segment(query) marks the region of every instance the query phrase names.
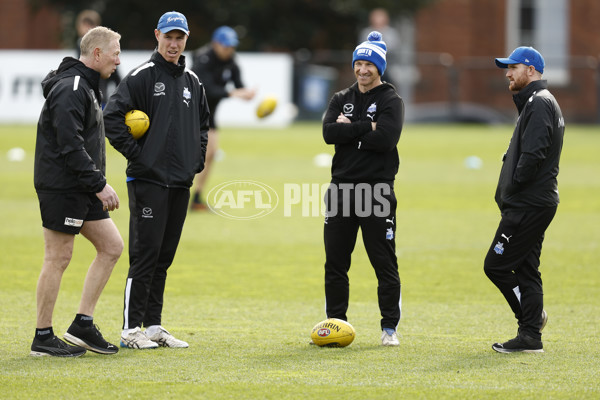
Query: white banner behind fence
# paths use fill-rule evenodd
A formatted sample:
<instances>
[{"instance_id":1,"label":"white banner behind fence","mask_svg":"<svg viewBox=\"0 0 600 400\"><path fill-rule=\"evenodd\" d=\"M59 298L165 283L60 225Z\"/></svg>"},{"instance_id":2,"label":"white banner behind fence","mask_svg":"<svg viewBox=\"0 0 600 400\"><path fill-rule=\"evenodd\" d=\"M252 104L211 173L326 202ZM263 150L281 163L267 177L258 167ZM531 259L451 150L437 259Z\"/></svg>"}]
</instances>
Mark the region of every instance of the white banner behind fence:
<instances>
[{"instance_id":1,"label":"white banner behind fence","mask_svg":"<svg viewBox=\"0 0 600 400\"><path fill-rule=\"evenodd\" d=\"M244 83L248 87L257 89L257 94L251 102L237 99L225 99L219 107L216 117L218 126L273 127L285 126L291 122L295 116L292 100L293 65L291 56L284 54L237 53ZM40 82L50 70L56 69L64 56L74 56L73 52L62 50L0 50L0 123L36 123L44 101ZM133 68L147 60L152 52L146 51L123 51L119 71L122 78ZM259 102L265 97L273 95L278 99L278 106L273 114L263 119L259 119L255 112ZM189 67L192 61L189 53L186 54Z\"/></svg>"}]
</instances>

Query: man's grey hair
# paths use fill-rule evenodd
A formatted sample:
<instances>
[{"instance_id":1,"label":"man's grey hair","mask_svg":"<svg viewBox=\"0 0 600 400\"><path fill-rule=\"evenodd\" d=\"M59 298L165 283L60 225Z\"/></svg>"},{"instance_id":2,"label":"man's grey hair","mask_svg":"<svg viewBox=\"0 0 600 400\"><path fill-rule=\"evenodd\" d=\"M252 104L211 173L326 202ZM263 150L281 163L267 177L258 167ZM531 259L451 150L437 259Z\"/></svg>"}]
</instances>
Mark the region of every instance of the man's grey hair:
<instances>
[{"instance_id":1,"label":"man's grey hair","mask_svg":"<svg viewBox=\"0 0 600 400\"><path fill-rule=\"evenodd\" d=\"M82 56L90 56L95 48L106 49L110 43L114 40L120 40L121 36L120 34L108 28L101 26L99 26L89 30L83 37L81 41L80 48Z\"/></svg>"}]
</instances>

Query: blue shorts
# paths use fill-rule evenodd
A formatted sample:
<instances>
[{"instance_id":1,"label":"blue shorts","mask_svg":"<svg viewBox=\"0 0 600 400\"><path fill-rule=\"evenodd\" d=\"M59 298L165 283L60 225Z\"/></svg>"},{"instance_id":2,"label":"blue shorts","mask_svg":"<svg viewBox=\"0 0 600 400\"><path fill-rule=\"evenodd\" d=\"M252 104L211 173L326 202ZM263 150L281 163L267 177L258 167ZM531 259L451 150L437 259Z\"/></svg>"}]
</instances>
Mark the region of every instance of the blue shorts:
<instances>
[{"instance_id":1,"label":"blue shorts","mask_svg":"<svg viewBox=\"0 0 600 400\"><path fill-rule=\"evenodd\" d=\"M95 193L43 193L37 192L38 196L43 227L52 230L70 234L79 234L84 222L110 218L109 213L103 209L102 203Z\"/></svg>"}]
</instances>

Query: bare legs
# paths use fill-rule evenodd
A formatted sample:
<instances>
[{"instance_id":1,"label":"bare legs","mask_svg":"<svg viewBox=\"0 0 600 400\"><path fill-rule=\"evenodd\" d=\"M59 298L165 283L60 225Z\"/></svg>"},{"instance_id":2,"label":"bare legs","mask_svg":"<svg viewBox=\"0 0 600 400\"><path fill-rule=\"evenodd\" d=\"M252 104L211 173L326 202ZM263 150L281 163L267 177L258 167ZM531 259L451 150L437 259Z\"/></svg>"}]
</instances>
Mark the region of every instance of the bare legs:
<instances>
[{"instance_id":1,"label":"bare legs","mask_svg":"<svg viewBox=\"0 0 600 400\"><path fill-rule=\"evenodd\" d=\"M99 297L111 274L113 269L123 250L123 240L111 218L95 221L86 221L81 230L82 235L88 239L95 246L97 253L88 270L84 283L81 301L78 312L87 315L92 316ZM63 274L71 260L75 235L64 233L43 228L45 244L45 251L44 260L37 287L37 328L43 328L52 326L52 316Z\"/></svg>"}]
</instances>

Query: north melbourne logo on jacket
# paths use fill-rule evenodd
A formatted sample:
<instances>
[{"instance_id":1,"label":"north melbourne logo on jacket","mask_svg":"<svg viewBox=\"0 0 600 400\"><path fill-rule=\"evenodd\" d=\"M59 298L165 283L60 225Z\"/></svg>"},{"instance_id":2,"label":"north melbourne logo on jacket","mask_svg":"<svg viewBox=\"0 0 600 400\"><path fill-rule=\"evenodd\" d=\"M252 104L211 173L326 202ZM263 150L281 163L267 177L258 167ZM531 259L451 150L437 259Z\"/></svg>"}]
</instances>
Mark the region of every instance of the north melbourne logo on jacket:
<instances>
[{"instance_id":1,"label":"north melbourne logo on jacket","mask_svg":"<svg viewBox=\"0 0 600 400\"><path fill-rule=\"evenodd\" d=\"M374 114L375 114L377 110L377 106L375 102L368 107L367 112L367 117L369 117L373 122L374 118Z\"/></svg>"},{"instance_id":2,"label":"north melbourne logo on jacket","mask_svg":"<svg viewBox=\"0 0 600 400\"><path fill-rule=\"evenodd\" d=\"M191 93L187 87L184 87L183 92L183 101L189 108L189 103L191 100Z\"/></svg>"}]
</instances>

